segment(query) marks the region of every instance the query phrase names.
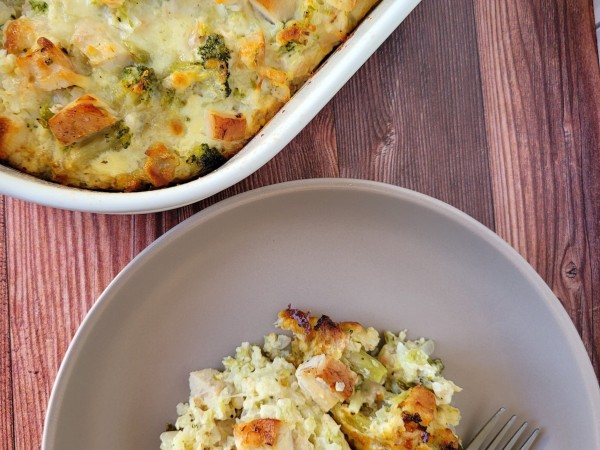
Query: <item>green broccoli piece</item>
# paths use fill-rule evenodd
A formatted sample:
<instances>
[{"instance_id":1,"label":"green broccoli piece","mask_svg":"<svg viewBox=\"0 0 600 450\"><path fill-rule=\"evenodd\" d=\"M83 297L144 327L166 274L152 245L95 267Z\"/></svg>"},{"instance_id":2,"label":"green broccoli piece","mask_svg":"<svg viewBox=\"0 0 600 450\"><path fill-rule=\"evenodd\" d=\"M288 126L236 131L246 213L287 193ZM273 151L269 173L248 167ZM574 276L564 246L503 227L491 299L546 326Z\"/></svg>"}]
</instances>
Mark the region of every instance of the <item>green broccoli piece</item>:
<instances>
[{"instance_id":1,"label":"green broccoli piece","mask_svg":"<svg viewBox=\"0 0 600 450\"><path fill-rule=\"evenodd\" d=\"M194 149L192 154L187 158L186 162L200 167L199 175L203 176L222 166L227 160L227 158L221 154L217 148L208 146L208 144L204 143Z\"/></svg>"},{"instance_id":2,"label":"green broccoli piece","mask_svg":"<svg viewBox=\"0 0 600 450\"><path fill-rule=\"evenodd\" d=\"M231 52L225 43L223 36L219 34L211 34L206 39L204 45L199 48L198 52L203 62L213 59L218 60L227 64L231 54Z\"/></svg>"},{"instance_id":3,"label":"green broccoli piece","mask_svg":"<svg viewBox=\"0 0 600 450\"><path fill-rule=\"evenodd\" d=\"M291 52L295 50L295 49L298 44L297 42L290 40L292 41L288 41L284 48L287 52Z\"/></svg>"},{"instance_id":4,"label":"green broccoli piece","mask_svg":"<svg viewBox=\"0 0 600 450\"><path fill-rule=\"evenodd\" d=\"M48 5L45 1L33 0L29 0L29 3L33 11L37 12L41 14L46 13L48 9Z\"/></svg>"},{"instance_id":5,"label":"green broccoli piece","mask_svg":"<svg viewBox=\"0 0 600 450\"><path fill-rule=\"evenodd\" d=\"M199 62L177 62L171 66L171 71L178 71L185 72L192 71L196 73L196 80L191 91L199 95L217 98L228 98L231 94L231 89L228 82L229 72L227 63L221 61L216 59L212 59L203 63Z\"/></svg>"},{"instance_id":6,"label":"green broccoli piece","mask_svg":"<svg viewBox=\"0 0 600 450\"><path fill-rule=\"evenodd\" d=\"M127 149L130 145L132 136L131 133L130 128L125 125L123 121L119 121L115 127L115 133L114 138L116 142L118 142L123 149Z\"/></svg>"},{"instance_id":7,"label":"green broccoli piece","mask_svg":"<svg viewBox=\"0 0 600 450\"><path fill-rule=\"evenodd\" d=\"M133 64L123 68L120 79L121 84L129 91L138 96L141 101L147 101L154 91L158 89L158 79L153 69L141 64Z\"/></svg>"},{"instance_id":8,"label":"green broccoli piece","mask_svg":"<svg viewBox=\"0 0 600 450\"><path fill-rule=\"evenodd\" d=\"M114 150L121 149L127 149L131 144L131 139L132 137L130 129L125 124L122 120L114 124L104 135L105 142L109 148Z\"/></svg>"},{"instance_id":9,"label":"green broccoli piece","mask_svg":"<svg viewBox=\"0 0 600 450\"><path fill-rule=\"evenodd\" d=\"M351 369L356 372L361 374L364 378L372 381L378 384L383 384L387 376L387 369L382 363L372 356L367 353L363 350L358 351L360 352L346 352L345 357Z\"/></svg>"},{"instance_id":10,"label":"green broccoli piece","mask_svg":"<svg viewBox=\"0 0 600 450\"><path fill-rule=\"evenodd\" d=\"M39 111L39 118L37 119L41 126L45 128L48 128L48 120L50 120L54 115L54 114L50 109L50 105L49 103L45 103L40 106Z\"/></svg>"},{"instance_id":11,"label":"green broccoli piece","mask_svg":"<svg viewBox=\"0 0 600 450\"><path fill-rule=\"evenodd\" d=\"M212 72L214 80L221 94L228 98L231 94L231 89L229 85L229 78L230 74L229 67L229 60L231 56L231 51L226 45L223 36L219 34L211 34L206 39L205 44L198 49L198 53L201 58L202 66L206 69Z\"/></svg>"}]
</instances>

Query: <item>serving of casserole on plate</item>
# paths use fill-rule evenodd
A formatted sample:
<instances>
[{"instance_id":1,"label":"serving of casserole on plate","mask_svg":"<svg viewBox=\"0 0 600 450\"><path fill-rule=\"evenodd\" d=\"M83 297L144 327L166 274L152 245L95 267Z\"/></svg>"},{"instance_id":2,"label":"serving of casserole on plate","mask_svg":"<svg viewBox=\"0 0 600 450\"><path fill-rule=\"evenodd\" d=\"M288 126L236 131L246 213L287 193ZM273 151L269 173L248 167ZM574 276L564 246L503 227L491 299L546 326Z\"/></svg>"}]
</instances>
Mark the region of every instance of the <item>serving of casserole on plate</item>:
<instances>
[{"instance_id":1,"label":"serving of casserole on plate","mask_svg":"<svg viewBox=\"0 0 600 450\"><path fill-rule=\"evenodd\" d=\"M205 209L163 235L118 275L91 309L69 347L58 374L47 411L42 450L87 450L160 448L160 435L169 423L177 430L194 430L194 423L177 422L176 404L190 398L189 374L204 368L224 371L223 356L233 356L242 341L260 346L265 335L281 331L272 326L282 308L289 304L318 318L325 314L337 322L357 321L380 332L408 330L409 341L422 336L435 342L433 358L441 358L445 367L442 375L463 389L451 399L461 416L456 432L466 443L501 404L542 430L536 450L562 450L571 448L576 441L581 449L600 449L600 392L589 356L567 313L547 285L515 250L475 220L439 201L398 187L360 180L321 179L278 184L234 196ZM256 410L247 404L245 419L254 420ZM262 418L284 418L265 410ZM265 397L264 407L275 404ZM371 392L384 392L373 384ZM383 376L369 372L381 382ZM348 344L344 350L358 350Z\"/></svg>"}]
</instances>

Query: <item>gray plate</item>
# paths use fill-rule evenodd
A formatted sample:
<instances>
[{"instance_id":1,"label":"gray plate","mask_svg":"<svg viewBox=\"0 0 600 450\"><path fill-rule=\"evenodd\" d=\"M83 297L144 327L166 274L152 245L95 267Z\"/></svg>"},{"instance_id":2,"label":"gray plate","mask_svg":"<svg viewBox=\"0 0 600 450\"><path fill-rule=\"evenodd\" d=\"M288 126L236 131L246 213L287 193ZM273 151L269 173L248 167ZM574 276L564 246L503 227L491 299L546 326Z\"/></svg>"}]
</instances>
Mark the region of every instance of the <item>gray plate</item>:
<instances>
[{"instance_id":1,"label":"gray plate","mask_svg":"<svg viewBox=\"0 0 600 450\"><path fill-rule=\"evenodd\" d=\"M436 352L446 363L446 376L465 389L454 397L464 417L459 431L467 441L484 418L503 405L542 430L538 449L600 449L600 393L594 372L578 334L560 303L531 267L498 236L456 209L426 196L392 186L364 181L327 179L287 183L259 189L224 201L186 220L139 255L107 288L80 328L63 362L51 397L43 440L43 450L156 449L165 424L176 419L175 405L188 397L187 376L190 371L208 366L219 367L221 359L245 339L257 342L271 330L277 312L288 305L330 315L335 320L354 320L383 329L409 329L409 337L427 336L437 341Z\"/></svg>"}]
</instances>

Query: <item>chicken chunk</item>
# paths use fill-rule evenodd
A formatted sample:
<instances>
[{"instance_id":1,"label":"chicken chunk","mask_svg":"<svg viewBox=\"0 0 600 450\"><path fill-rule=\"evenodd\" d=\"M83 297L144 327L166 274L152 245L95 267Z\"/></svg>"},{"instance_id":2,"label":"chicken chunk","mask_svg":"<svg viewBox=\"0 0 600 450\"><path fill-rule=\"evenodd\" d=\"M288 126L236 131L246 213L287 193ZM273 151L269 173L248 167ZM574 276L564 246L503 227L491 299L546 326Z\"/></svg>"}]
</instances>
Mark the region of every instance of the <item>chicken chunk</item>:
<instances>
[{"instance_id":1,"label":"chicken chunk","mask_svg":"<svg viewBox=\"0 0 600 450\"><path fill-rule=\"evenodd\" d=\"M334 405L347 399L353 394L355 385L357 380L357 375L343 363L326 355L320 354L297 367L296 375L300 388L314 400L325 413L330 410Z\"/></svg>"},{"instance_id":2,"label":"chicken chunk","mask_svg":"<svg viewBox=\"0 0 600 450\"><path fill-rule=\"evenodd\" d=\"M418 385L409 390L409 395L400 405L405 415L405 422L414 422L426 426L433 420L437 408L435 394L422 385Z\"/></svg>"},{"instance_id":3,"label":"chicken chunk","mask_svg":"<svg viewBox=\"0 0 600 450\"><path fill-rule=\"evenodd\" d=\"M357 322L340 322L339 327L345 332L350 333L352 341L356 342L362 345L366 351L371 351L375 349L379 343L380 339L379 334L373 327L366 328Z\"/></svg>"},{"instance_id":4,"label":"chicken chunk","mask_svg":"<svg viewBox=\"0 0 600 450\"><path fill-rule=\"evenodd\" d=\"M165 186L173 181L175 177L175 170L179 163L178 157L162 143L156 143L144 152L148 157L144 165L145 172L151 184L156 187L160 187Z\"/></svg>"},{"instance_id":5,"label":"chicken chunk","mask_svg":"<svg viewBox=\"0 0 600 450\"><path fill-rule=\"evenodd\" d=\"M242 114L230 115L209 111L208 114L208 122L209 134L213 139L225 141L238 141L246 138L247 126L246 118Z\"/></svg>"},{"instance_id":6,"label":"chicken chunk","mask_svg":"<svg viewBox=\"0 0 600 450\"><path fill-rule=\"evenodd\" d=\"M76 27L72 39L73 45L87 57L91 66L94 67L102 66L107 69L121 68L131 63L132 61L130 52L121 44L115 39L111 38L107 30L96 23L89 21L80 21Z\"/></svg>"},{"instance_id":7,"label":"chicken chunk","mask_svg":"<svg viewBox=\"0 0 600 450\"><path fill-rule=\"evenodd\" d=\"M27 135L25 123L21 119L14 117L10 118L4 116L0 116L0 158L6 159L14 151L26 142Z\"/></svg>"},{"instance_id":8,"label":"chicken chunk","mask_svg":"<svg viewBox=\"0 0 600 450\"><path fill-rule=\"evenodd\" d=\"M307 313L293 308L289 308L279 313L278 325L281 329L292 331L297 338L293 343L293 347L297 347L296 351L306 356L305 360L315 355L326 354L335 359L340 359L350 340L349 333L344 332L337 323L331 320L328 316L324 315L319 318L312 317Z\"/></svg>"},{"instance_id":9,"label":"chicken chunk","mask_svg":"<svg viewBox=\"0 0 600 450\"><path fill-rule=\"evenodd\" d=\"M240 59L245 66L251 69L255 69L263 65L265 61L265 41L263 31L261 30L250 34L240 39L240 48L239 53Z\"/></svg>"},{"instance_id":10,"label":"chicken chunk","mask_svg":"<svg viewBox=\"0 0 600 450\"><path fill-rule=\"evenodd\" d=\"M108 106L93 95L86 94L78 98L66 106L54 116L48 120L49 127L58 142L63 145L70 145L85 138L93 135L109 127L117 122L117 118L109 112Z\"/></svg>"},{"instance_id":11,"label":"chicken chunk","mask_svg":"<svg viewBox=\"0 0 600 450\"><path fill-rule=\"evenodd\" d=\"M45 91L51 91L77 85L82 87L86 87L86 77L76 73L68 56L50 40L44 37L40 37L37 41L39 48L31 49L25 54L17 58L17 65L25 77L27 81L32 81L36 87Z\"/></svg>"},{"instance_id":12,"label":"chicken chunk","mask_svg":"<svg viewBox=\"0 0 600 450\"><path fill-rule=\"evenodd\" d=\"M239 423L234 426L234 435L237 450L294 450L294 442L291 429L286 423L277 419L268 418L264 419L256 419L249 422Z\"/></svg>"},{"instance_id":13,"label":"chicken chunk","mask_svg":"<svg viewBox=\"0 0 600 450\"><path fill-rule=\"evenodd\" d=\"M296 0L249 0L253 7L270 21L274 23L279 22L285 22L291 18L292 18L296 8Z\"/></svg>"},{"instance_id":14,"label":"chicken chunk","mask_svg":"<svg viewBox=\"0 0 600 450\"><path fill-rule=\"evenodd\" d=\"M35 28L33 22L26 17L21 17L7 23L4 33L4 47L8 53L17 55L25 52L31 48L35 43Z\"/></svg>"},{"instance_id":15,"label":"chicken chunk","mask_svg":"<svg viewBox=\"0 0 600 450\"><path fill-rule=\"evenodd\" d=\"M214 369L204 369L198 371L192 372L189 377L189 383L191 396L195 398L199 398L203 400L205 404L209 404L213 399L217 398L226 386L224 382L218 379L220 372Z\"/></svg>"}]
</instances>

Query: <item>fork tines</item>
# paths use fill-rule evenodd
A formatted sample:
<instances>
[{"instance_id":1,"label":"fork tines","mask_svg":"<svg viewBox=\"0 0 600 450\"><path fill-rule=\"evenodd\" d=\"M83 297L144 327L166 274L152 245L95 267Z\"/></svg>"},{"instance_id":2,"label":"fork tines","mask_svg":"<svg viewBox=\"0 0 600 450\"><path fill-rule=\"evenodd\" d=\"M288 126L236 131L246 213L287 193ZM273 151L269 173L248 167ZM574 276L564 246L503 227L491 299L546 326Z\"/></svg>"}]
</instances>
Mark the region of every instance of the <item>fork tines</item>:
<instances>
[{"instance_id":1,"label":"fork tines","mask_svg":"<svg viewBox=\"0 0 600 450\"><path fill-rule=\"evenodd\" d=\"M512 415L509 419L496 434L491 442L487 446L483 447L483 445L488 438L492 436L500 417L507 409L502 406L488 421L481 429L465 450L496 450L500 449L507 450L516 449L517 442L529 424L524 421L503 446L501 445L516 420L516 416ZM540 431L538 427L532 432L518 449L521 450L526 450L531 448Z\"/></svg>"}]
</instances>

